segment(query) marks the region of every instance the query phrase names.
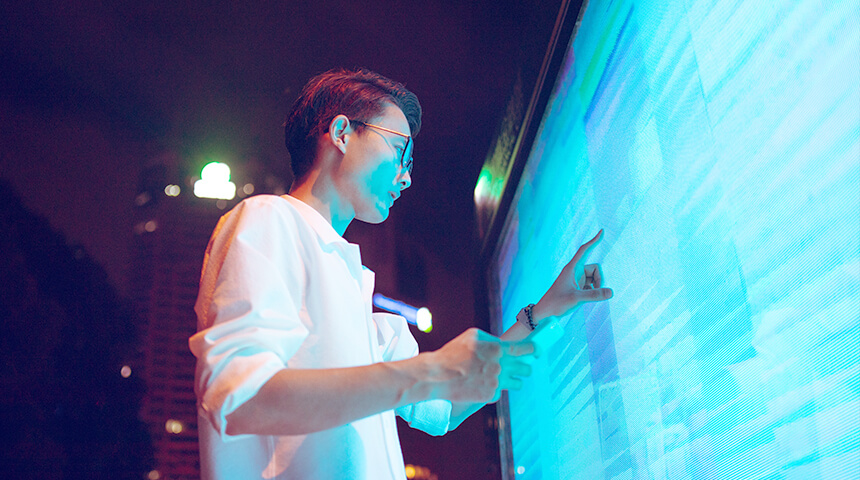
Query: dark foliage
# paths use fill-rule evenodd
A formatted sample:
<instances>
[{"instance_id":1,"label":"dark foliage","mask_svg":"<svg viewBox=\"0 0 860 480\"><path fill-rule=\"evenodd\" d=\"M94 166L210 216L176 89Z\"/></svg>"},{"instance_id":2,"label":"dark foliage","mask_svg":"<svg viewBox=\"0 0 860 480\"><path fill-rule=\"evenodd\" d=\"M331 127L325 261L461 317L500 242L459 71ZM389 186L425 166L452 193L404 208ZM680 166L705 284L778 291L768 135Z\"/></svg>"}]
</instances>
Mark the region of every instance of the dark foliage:
<instances>
[{"instance_id":1,"label":"dark foliage","mask_svg":"<svg viewBox=\"0 0 860 480\"><path fill-rule=\"evenodd\" d=\"M144 386L135 375L123 379L120 372L123 365L130 365L133 371L138 354L134 316L126 301L119 298L103 270L80 247L72 246L43 219L28 211L7 183L0 182L0 318L3 328L0 338L0 360L3 366L0 401L0 468L4 478L74 479L141 479L152 465L152 444L138 413Z\"/></svg>"}]
</instances>

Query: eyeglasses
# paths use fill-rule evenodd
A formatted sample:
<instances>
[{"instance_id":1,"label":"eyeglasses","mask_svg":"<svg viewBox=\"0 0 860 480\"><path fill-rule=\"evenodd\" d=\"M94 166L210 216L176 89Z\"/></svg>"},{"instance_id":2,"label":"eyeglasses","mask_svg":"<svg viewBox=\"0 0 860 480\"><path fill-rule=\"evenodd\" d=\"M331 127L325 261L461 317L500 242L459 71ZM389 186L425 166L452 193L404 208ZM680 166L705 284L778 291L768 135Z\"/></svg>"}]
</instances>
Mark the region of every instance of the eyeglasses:
<instances>
[{"instance_id":1,"label":"eyeglasses","mask_svg":"<svg viewBox=\"0 0 860 480\"><path fill-rule=\"evenodd\" d=\"M382 131L397 135L406 138L406 142L400 155L400 165L402 169L407 171L411 177L413 161L412 154L413 148L413 144L411 141L411 136L400 132L376 125L356 120L349 120L353 123L359 124ZM394 147L396 152L398 147Z\"/></svg>"}]
</instances>

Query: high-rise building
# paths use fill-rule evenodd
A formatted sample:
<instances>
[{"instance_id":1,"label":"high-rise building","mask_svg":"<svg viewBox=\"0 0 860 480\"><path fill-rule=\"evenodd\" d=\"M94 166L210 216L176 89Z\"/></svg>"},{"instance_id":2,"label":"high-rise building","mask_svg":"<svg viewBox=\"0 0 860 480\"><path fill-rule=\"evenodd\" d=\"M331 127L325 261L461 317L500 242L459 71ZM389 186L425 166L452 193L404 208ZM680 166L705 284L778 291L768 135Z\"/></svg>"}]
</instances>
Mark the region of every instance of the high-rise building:
<instances>
[{"instance_id":1,"label":"high-rise building","mask_svg":"<svg viewBox=\"0 0 860 480\"><path fill-rule=\"evenodd\" d=\"M134 207L133 228L135 233L130 280L132 296L143 322L140 326L142 345L140 373L146 381L147 391L140 414L149 429L155 453L155 467L148 478L162 480L199 479L196 400L193 388L195 360L188 347L188 338L196 332L196 317L193 309L198 290L200 271L208 240L219 218L244 196L254 193L254 184L241 182L234 198L230 200L199 198L194 194L194 183L199 180L185 172L188 168L183 160L173 155L163 155L153 160L141 176ZM276 181L274 189L274 193L284 193Z\"/></svg>"}]
</instances>

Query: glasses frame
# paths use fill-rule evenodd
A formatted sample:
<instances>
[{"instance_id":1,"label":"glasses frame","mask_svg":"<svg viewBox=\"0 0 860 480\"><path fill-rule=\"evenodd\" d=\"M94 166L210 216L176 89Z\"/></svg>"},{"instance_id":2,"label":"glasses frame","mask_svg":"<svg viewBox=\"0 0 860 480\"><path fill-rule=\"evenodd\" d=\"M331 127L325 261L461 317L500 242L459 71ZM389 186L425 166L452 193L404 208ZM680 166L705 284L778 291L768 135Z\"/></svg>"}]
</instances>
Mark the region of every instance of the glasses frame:
<instances>
[{"instance_id":1,"label":"glasses frame","mask_svg":"<svg viewBox=\"0 0 860 480\"><path fill-rule=\"evenodd\" d=\"M401 169L405 170L411 176L412 171L413 159L411 154L408 159L405 158L410 146L412 143L412 136L384 127L357 120L349 120L353 123L362 125L403 137L407 139L406 144L401 155L400 162Z\"/></svg>"}]
</instances>

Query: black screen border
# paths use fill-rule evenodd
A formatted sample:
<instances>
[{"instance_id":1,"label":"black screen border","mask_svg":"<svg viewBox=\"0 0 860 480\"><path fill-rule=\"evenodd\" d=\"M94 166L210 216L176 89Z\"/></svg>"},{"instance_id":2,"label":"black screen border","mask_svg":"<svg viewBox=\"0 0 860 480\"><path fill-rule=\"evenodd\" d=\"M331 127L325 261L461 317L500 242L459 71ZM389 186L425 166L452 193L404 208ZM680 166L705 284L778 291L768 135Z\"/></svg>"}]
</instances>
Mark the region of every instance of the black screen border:
<instances>
[{"instance_id":1,"label":"black screen border","mask_svg":"<svg viewBox=\"0 0 860 480\"><path fill-rule=\"evenodd\" d=\"M562 0L558 7L548 44L539 69L534 69L535 54L521 61L516 84L512 88L508 108L497 134L495 145L502 143L499 136L511 134L510 128L504 128L514 123L516 139L501 160L507 164L504 190L497 208L484 212L478 211L482 241L479 271L483 272L483 280L476 290L479 294L478 302L485 304L482 310L493 334L500 335L502 327L498 311L500 286L494 273L497 250L502 234L508 227L510 210L542 120L557 82L561 67L580 25L588 0ZM503 480L514 480L516 475L512 446L509 399L504 391L496 407L501 473ZM534 85L528 105L523 105L525 85ZM500 160L491 158L495 149L491 148L485 164ZM526 45L521 53L528 57Z\"/></svg>"}]
</instances>

